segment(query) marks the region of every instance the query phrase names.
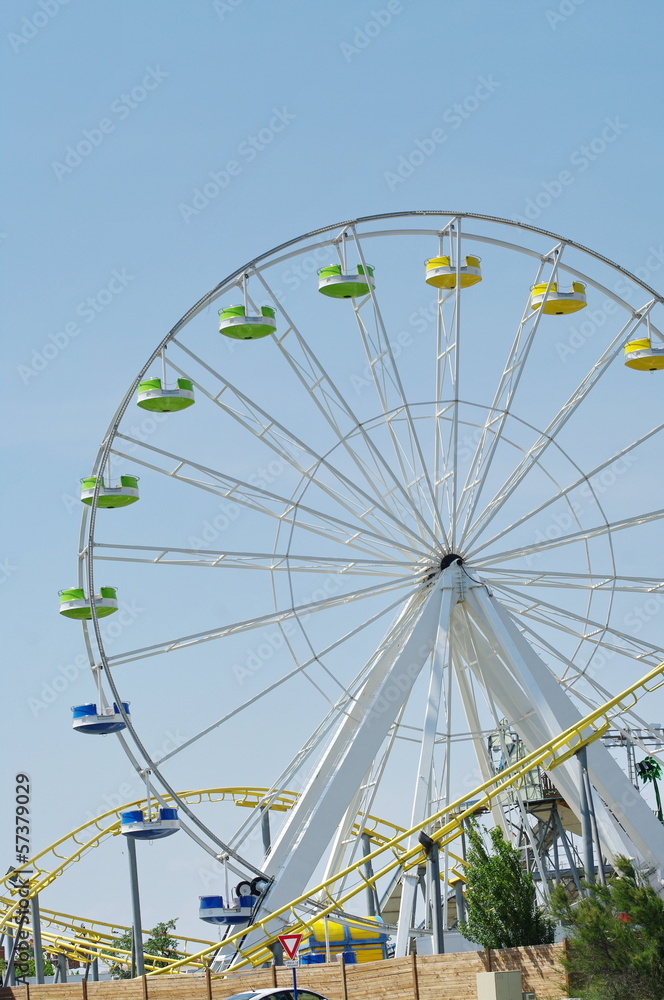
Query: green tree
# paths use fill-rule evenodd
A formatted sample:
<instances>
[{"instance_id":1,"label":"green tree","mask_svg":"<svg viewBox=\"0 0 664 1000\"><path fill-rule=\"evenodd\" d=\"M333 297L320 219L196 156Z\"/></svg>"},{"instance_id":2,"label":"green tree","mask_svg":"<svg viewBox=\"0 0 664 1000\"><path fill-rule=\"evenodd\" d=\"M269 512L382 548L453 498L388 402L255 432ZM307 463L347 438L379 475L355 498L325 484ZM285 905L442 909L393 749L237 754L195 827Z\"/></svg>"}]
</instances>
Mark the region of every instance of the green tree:
<instances>
[{"instance_id":1,"label":"green tree","mask_svg":"<svg viewBox=\"0 0 664 1000\"><path fill-rule=\"evenodd\" d=\"M171 959L179 957L176 940L172 935L177 922L177 917L168 921L159 923L149 931L149 938L143 942L143 950L145 955L159 956ZM110 966L110 971L113 978L120 979L131 978L131 970L130 963L119 962ZM132 934L130 930L115 938L115 946L131 953L132 945Z\"/></svg>"},{"instance_id":2,"label":"green tree","mask_svg":"<svg viewBox=\"0 0 664 1000\"><path fill-rule=\"evenodd\" d=\"M551 912L570 934L570 951L565 964L573 979L575 995L582 995L590 1000L661 1000L664 995L664 902L642 873L637 870L627 858L619 857L614 862L616 875L608 880L607 885L593 885L589 896L572 901L561 886L552 893Z\"/></svg>"},{"instance_id":3,"label":"green tree","mask_svg":"<svg viewBox=\"0 0 664 1000\"><path fill-rule=\"evenodd\" d=\"M658 786L658 781L662 779L662 769L660 764L655 758L648 756L642 761L636 764L636 768L637 774L641 777L644 782L652 781L656 799L657 807L657 813L659 821L664 824L664 817L661 799Z\"/></svg>"},{"instance_id":4,"label":"green tree","mask_svg":"<svg viewBox=\"0 0 664 1000\"><path fill-rule=\"evenodd\" d=\"M468 829L467 865L465 870L466 888L467 920L459 922L459 928L464 937L486 948L502 948L549 943L554 940L554 923L537 904L535 885L531 874L525 870L520 852L505 840L500 828L496 827L489 832L492 854L487 848L484 838L476 824Z\"/></svg>"},{"instance_id":5,"label":"green tree","mask_svg":"<svg viewBox=\"0 0 664 1000\"><path fill-rule=\"evenodd\" d=\"M35 968L34 955L33 949L31 948L21 953L27 958L28 968L27 977L31 978L35 977L36 972ZM44 973L45 976L50 976L54 975L54 968L50 960L45 955L43 959ZM0 971L5 972L7 967L7 960L0 960Z\"/></svg>"}]
</instances>

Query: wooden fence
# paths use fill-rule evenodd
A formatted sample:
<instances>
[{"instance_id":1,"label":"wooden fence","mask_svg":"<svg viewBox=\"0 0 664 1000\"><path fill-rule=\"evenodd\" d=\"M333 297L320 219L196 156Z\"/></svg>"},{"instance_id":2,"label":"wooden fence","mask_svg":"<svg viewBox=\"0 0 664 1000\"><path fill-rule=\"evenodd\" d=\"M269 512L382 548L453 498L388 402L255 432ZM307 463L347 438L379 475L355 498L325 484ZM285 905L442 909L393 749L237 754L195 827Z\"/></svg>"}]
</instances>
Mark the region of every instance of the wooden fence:
<instances>
[{"instance_id":1,"label":"wooden fence","mask_svg":"<svg viewBox=\"0 0 664 1000\"><path fill-rule=\"evenodd\" d=\"M298 988L314 990L334 1000L476 1000L476 972L522 970L523 990L535 993L537 1000L558 1000L569 995L568 980L559 962L565 947L565 943L518 948L394 959L348 966L342 962L302 967L297 972ZM269 988L273 985L288 988L292 985L292 975L289 969L273 967L220 975L179 975L101 982L81 982L0 988L0 1000L137 1000L222 1000L244 990Z\"/></svg>"}]
</instances>

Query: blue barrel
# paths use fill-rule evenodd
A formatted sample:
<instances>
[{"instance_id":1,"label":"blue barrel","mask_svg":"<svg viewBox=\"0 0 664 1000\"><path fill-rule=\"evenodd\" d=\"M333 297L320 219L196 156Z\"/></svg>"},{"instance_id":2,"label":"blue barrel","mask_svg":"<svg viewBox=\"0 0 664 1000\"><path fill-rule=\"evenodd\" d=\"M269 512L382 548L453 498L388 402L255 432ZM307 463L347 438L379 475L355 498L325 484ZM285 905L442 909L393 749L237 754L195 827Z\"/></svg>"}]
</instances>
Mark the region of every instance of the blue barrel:
<instances>
[{"instance_id":1,"label":"blue barrel","mask_svg":"<svg viewBox=\"0 0 664 1000\"><path fill-rule=\"evenodd\" d=\"M312 953L302 955L301 960L302 964L305 965L323 964L325 961L325 955L322 954Z\"/></svg>"},{"instance_id":2,"label":"blue barrel","mask_svg":"<svg viewBox=\"0 0 664 1000\"><path fill-rule=\"evenodd\" d=\"M351 950L347 950L342 953L344 958L345 964L349 965L352 964L357 964L357 957L355 951Z\"/></svg>"}]
</instances>

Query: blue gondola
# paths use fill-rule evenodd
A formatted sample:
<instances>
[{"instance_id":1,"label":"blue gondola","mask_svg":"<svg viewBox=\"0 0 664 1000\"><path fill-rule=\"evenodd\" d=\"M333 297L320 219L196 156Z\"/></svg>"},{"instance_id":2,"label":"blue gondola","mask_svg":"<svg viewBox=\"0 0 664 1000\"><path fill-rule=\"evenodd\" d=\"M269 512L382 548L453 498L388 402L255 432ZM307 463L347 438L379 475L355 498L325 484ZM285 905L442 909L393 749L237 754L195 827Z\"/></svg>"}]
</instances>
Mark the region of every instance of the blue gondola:
<instances>
[{"instance_id":1,"label":"blue gondola","mask_svg":"<svg viewBox=\"0 0 664 1000\"><path fill-rule=\"evenodd\" d=\"M121 814L121 833L134 839L151 840L162 839L176 833L180 828L180 824L177 809L168 807L161 807L158 812L158 818L146 819L142 810L138 809L128 811Z\"/></svg>"},{"instance_id":2,"label":"blue gondola","mask_svg":"<svg viewBox=\"0 0 664 1000\"><path fill-rule=\"evenodd\" d=\"M233 925L249 923L256 898L251 895L242 895L233 900L234 906L224 906L223 896L218 895L200 896L199 913L200 919L212 924Z\"/></svg>"},{"instance_id":3,"label":"blue gondola","mask_svg":"<svg viewBox=\"0 0 664 1000\"><path fill-rule=\"evenodd\" d=\"M89 703L72 707L73 718L72 725L75 730L82 733L104 735L119 732L126 728L126 724L115 702L112 707L105 708L98 712L96 703ZM130 711L128 702L121 702L127 716Z\"/></svg>"}]
</instances>

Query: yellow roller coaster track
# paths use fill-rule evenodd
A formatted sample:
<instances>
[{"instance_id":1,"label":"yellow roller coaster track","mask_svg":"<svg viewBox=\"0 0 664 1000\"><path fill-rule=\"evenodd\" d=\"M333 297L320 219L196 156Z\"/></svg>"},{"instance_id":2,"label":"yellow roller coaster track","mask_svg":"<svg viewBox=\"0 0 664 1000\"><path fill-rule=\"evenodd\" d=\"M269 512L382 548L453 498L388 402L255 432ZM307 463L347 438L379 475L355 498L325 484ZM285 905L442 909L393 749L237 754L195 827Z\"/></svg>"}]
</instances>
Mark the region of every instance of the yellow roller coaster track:
<instances>
[{"instance_id":1,"label":"yellow roller coaster track","mask_svg":"<svg viewBox=\"0 0 664 1000\"><path fill-rule=\"evenodd\" d=\"M139 799L124 804L97 817L67 834L0 879L0 885L12 892L13 897L0 897L0 932L16 930L15 916L18 904L14 882L24 872L30 872L29 897L39 893L91 850L108 838L120 834L121 813L134 808L146 808L146 799ZM131 930L126 926L41 908L40 912L45 948L50 953L63 953L66 957L86 963L97 958L105 962L128 962L132 958L130 952L117 947L117 937ZM276 794L268 788L252 786L202 789L179 792L177 796L190 804L231 801L238 806L252 809L267 804L272 811L289 811L297 801L298 793L286 791ZM391 841L404 831L402 827L374 816L365 816L361 829L377 847ZM186 959L191 951L201 947L219 948L208 940L173 935L178 956ZM146 970L152 971L172 960L145 954ZM353 833L358 835L360 826L354 826Z\"/></svg>"},{"instance_id":2,"label":"yellow roller coaster track","mask_svg":"<svg viewBox=\"0 0 664 1000\"><path fill-rule=\"evenodd\" d=\"M232 944L239 953L234 968L261 964L272 959L270 946L284 930L309 932L315 921L343 908L350 899L400 866L405 870L423 863L424 856L421 846L406 848L407 841L426 827L436 826L430 835L441 847L447 847L461 835L463 821L481 809L486 809L507 790L522 783L527 772L538 766L549 771L571 757L582 747L600 738L610 727L615 716L634 707L639 697L664 685L664 663L661 663L624 691L539 748L408 830L374 817L367 817L363 827L377 846L368 854L292 901L224 940L224 951ZM1 900L0 930L14 925L13 919L18 903L12 881L25 872L30 878L30 896L40 892L105 838L120 834L120 813L132 808L145 807L145 800L136 800L103 814L61 838L0 880L15 898ZM48 933L45 938L53 949L85 961L98 957L127 961L128 952L116 948L111 942L115 931L128 928L44 910L47 924L57 924L74 934L74 939ZM270 809L285 811L293 807L297 793L286 792L276 795L266 788L252 787L195 790L179 793L181 798L192 803L231 800L238 805L254 808L268 801ZM177 938L184 954L177 960L164 963L162 958L150 956L146 961L152 975L182 971L186 967L201 967L209 963L220 947L219 942L210 944L191 938ZM297 910L315 897L331 900L312 915L302 916ZM362 873L366 863L388 854L389 860L370 877ZM354 875L357 882L336 897L331 896L331 889ZM261 939L249 948L242 947L242 941L259 931ZM186 944L203 944L207 946L193 954L187 954Z\"/></svg>"},{"instance_id":3,"label":"yellow roller coaster track","mask_svg":"<svg viewBox=\"0 0 664 1000\"><path fill-rule=\"evenodd\" d=\"M260 965L272 958L270 946L287 927L289 932L308 932L315 922L341 908L368 884L374 884L400 864L405 870L425 861L421 845L404 850L395 858L394 851L412 836L431 824L441 823L430 835L441 846L446 846L461 834L463 821L482 807L487 807L507 789L519 784L526 772L538 766L549 771L575 755L582 747L600 738L610 727L615 716L634 707L639 696L656 690L664 684L664 663L660 663L634 684L522 759L481 784L468 795L456 800L418 824L375 849L358 861L337 873L299 897L224 940L224 949L233 944L238 953L233 969L249 965ZM302 918L296 908L313 897L329 893L330 887L348 878L352 873L358 876L358 883L337 897L312 917ZM188 963L209 960L218 945L154 971L153 976L182 970ZM392 854L390 860L371 876L361 875L361 868L388 852ZM262 937L246 949L241 943L251 935L254 939L257 931Z\"/></svg>"}]
</instances>

